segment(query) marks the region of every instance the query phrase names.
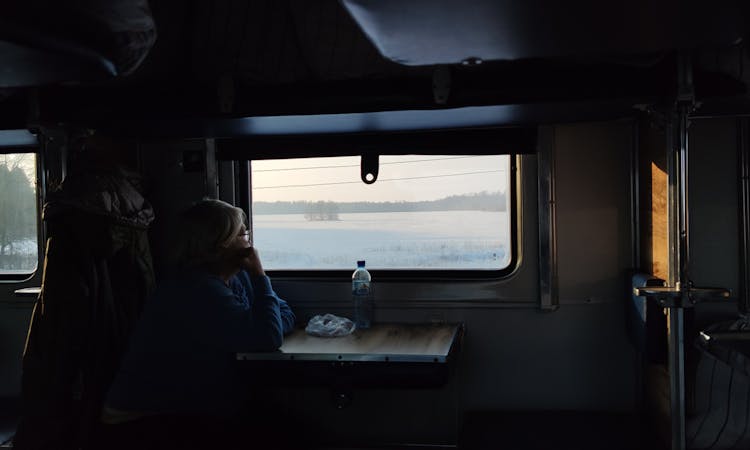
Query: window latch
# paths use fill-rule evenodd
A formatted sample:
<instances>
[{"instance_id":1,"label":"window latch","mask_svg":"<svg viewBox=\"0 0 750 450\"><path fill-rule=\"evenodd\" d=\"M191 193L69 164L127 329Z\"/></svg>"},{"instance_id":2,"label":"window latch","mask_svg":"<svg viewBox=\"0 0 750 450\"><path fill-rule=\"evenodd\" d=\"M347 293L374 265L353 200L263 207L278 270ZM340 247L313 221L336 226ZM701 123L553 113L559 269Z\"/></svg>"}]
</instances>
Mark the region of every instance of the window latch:
<instances>
[{"instance_id":1,"label":"window latch","mask_svg":"<svg viewBox=\"0 0 750 450\"><path fill-rule=\"evenodd\" d=\"M377 154L366 153L361 155L361 177L362 181L366 184L373 184L377 180L379 168L379 155Z\"/></svg>"}]
</instances>

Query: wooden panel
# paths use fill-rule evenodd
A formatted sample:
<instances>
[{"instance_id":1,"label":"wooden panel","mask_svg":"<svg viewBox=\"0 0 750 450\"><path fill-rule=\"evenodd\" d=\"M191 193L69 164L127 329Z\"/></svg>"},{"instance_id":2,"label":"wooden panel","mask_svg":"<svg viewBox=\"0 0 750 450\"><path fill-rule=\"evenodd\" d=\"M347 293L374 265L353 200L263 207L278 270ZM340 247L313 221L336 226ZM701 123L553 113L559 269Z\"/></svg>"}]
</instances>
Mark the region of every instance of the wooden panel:
<instances>
[{"instance_id":1,"label":"wooden panel","mask_svg":"<svg viewBox=\"0 0 750 450\"><path fill-rule=\"evenodd\" d=\"M651 185L651 241L652 271L653 275L662 279L667 280L669 276L669 238L668 233L669 229L668 206L668 176L666 172L658 167L655 163L651 163L651 171L650 175Z\"/></svg>"},{"instance_id":2,"label":"wooden panel","mask_svg":"<svg viewBox=\"0 0 750 450\"><path fill-rule=\"evenodd\" d=\"M640 222L640 248L641 252L640 269L663 279L668 279L669 266L668 215L668 178L666 172L667 145L664 130L656 127L647 121L642 121L639 127L639 200Z\"/></svg>"}]
</instances>

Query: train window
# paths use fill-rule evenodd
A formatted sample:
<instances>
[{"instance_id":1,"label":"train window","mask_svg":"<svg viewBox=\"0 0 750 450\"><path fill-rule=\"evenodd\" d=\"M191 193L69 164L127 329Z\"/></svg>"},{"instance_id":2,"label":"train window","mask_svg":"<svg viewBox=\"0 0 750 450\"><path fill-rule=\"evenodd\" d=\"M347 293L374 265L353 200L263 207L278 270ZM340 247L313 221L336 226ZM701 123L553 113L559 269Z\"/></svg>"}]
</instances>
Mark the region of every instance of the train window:
<instances>
[{"instance_id":1,"label":"train window","mask_svg":"<svg viewBox=\"0 0 750 450\"><path fill-rule=\"evenodd\" d=\"M326 270L351 269L357 260L366 260L368 268L400 270L470 270L499 271L509 268L512 260L511 235L511 182L510 155L381 155L378 180L370 185L360 181L360 157L335 157L252 161L252 223L254 244L261 250L265 268L273 270Z\"/></svg>"},{"instance_id":2,"label":"train window","mask_svg":"<svg viewBox=\"0 0 750 450\"><path fill-rule=\"evenodd\" d=\"M8 153L0 155L0 224L0 278L7 280L21 279L36 272L38 261L38 252L36 172L36 153Z\"/></svg>"}]
</instances>

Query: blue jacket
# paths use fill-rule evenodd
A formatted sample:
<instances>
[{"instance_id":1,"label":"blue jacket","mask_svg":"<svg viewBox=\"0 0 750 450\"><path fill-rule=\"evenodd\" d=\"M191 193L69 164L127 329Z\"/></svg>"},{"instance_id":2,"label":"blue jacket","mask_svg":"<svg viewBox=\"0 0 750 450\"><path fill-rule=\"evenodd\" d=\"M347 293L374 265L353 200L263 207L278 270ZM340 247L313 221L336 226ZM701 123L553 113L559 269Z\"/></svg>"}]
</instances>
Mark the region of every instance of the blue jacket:
<instances>
[{"instance_id":1,"label":"blue jacket","mask_svg":"<svg viewBox=\"0 0 750 450\"><path fill-rule=\"evenodd\" d=\"M160 284L146 302L144 309L131 337L130 344L105 401L106 406L119 410L164 413L192 413L230 415L242 407L245 386L238 375L235 360L235 353L243 351L274 351L281 346L284 333L292 330L295 318L287 303L276 295L267 276L251 277L244 270L232 278L228 287L219 277L202 272L193 271Z\"/></svg>"}]
</instances>

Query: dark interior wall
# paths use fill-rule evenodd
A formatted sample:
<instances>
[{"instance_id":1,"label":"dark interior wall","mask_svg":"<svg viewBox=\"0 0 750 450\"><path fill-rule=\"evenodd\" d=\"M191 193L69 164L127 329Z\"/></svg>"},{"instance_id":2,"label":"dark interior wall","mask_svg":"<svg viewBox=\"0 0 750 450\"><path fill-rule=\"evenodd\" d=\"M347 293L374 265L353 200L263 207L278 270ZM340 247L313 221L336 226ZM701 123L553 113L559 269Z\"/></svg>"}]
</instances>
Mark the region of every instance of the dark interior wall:
<instances>
[{"instance_id":1,"label":"dark interior wall","mask_svg":"<svg viewBox=\"0 0 750 450\"><path fill-rule=\"evenodd\" d=\"M739 179L738 156L738 121L734 118L719 118L715 119L701 119L693 121L690 132L689 165L689 193L691 278L696 286L716 286L730 289L732 293L730 299L701 302L696 306L695 325L698 330L713 322L736 318L737 304L741 295L739 287L740 255L739 203L738 194Z\"/></svg>"},{"instance_id":2,"label":"dark interior wall","mask_svg":"<svg viewBox=\"0 0 750 450\"><path fill-rule=\"evenodd\" d=\"M633 128L629 121L589 125L568 125L555 127L555 136L558 242L559 262L560 303L622 302L626 271L633 266L634 249L631 240L632 222L631 203L631 154L633 146Z\"/></svg>"},{"instance_id":3,"label":"dark interior wall","mask_svg":"<svg viewBox=\"0 0 750 450\"><path fill-rule=\"evenodd\" d=\"M205 140L161 140L157 141L144 141L139 144L139 157L144 184L145 196L152 204L156 216L149 231L152 253L157 277L161 276L166 269L166 261L168 257L172 233L180 224L177 218L178 214L193 203L208 195L210 191L207 180L206 163L207 146Z\"/></svg>"}]
</instances>

